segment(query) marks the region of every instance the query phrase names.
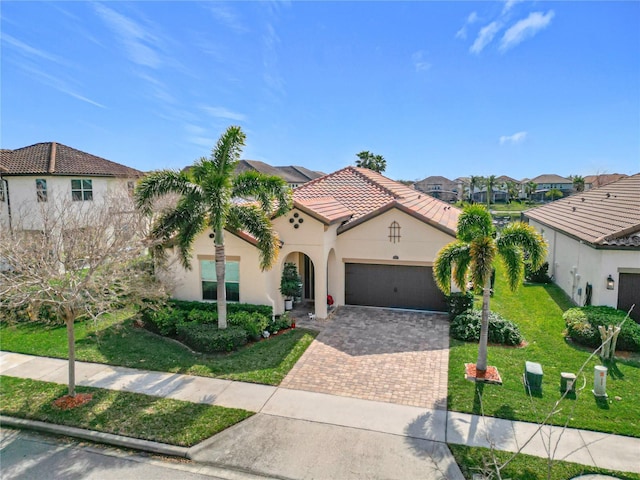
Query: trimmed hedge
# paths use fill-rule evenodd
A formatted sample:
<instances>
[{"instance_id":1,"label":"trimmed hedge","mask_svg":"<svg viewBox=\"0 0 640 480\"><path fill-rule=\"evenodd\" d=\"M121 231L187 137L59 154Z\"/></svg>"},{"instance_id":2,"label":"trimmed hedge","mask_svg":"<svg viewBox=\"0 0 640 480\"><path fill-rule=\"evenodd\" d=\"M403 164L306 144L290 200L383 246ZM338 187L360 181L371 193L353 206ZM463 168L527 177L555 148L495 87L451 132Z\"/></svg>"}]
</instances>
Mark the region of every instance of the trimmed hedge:
<instances>
[{"instance_id":1,"label":"trimmed hedge","mask_svg":"<svg viewBox=\"0 0 640 480\"><path fill-rule=\"evenodd\" d=\"M514 346L520 345L523 341L523 337L517 325L511 321L505 319L495 312L489 312L489 323L488 342L493 343ZM482 310L474 309L461 314L455 317L450 326L450 332L453 337L459 340L470 342L478 342L480 337Z\"/></svg>"},{"instance_id":2,"label":"trimmed hedge","mask_svg":"<svg viewBox=\"0 0 640 480\"><path fill-rule=\"evenodd\" d=\"M549 264L548 262L544 262L541 267L537 270L533 270L530 263L526 262L525 265L525 278L528 282L535 283L539 283L546 284L551 283L551 279L548 274Z\"/></svg>"},{"instance_id":3,"label":"trimmed hedge","mask_svg":"<svg viewBox=\"0 0 640 480\"><path fill-rule=\"evenodd\" d=\"M472 292L456 292L447 296L447 299L449 315L450 320L452 320L457 316L473 308L474 296Z\"/></svg>"},{"instance_id":4,"label":"trimmed hedge","mask_svg":"<svg viewBox=\"0 0 640 480\"><path fill-rule=\"evenodd\" d=\"M602 342L598 327L603 325L606 329L610 325L618 325L625 319L626 312L607 306L586 306L568 309L563 315L567 329L567 333L570 338L578 344L594 348L598 348ZM616 347L617 350L640 352L640 325L635 323L632 319L628 319L624 324L618 337Z\"/></svg>"},{"instance_id":5,"label":"trimmed hedge","mask_svg":"<svg viewBox=\"0 0 640 480\"><path fill-rule=\"evenodd\" d=\"M259 339L264 331L266 330L270 320L264 315L257 313L251 313L246 311L242 311L228 315L228 324L231 326L237 326L242 328L246 333L248 339L255 340Z\"/></svg>"},{"instance_id":6,"label":"trimmed hedge","mask_svg":"<svg viewBox=\"0 0 640 480\"><path fill-rule=\"evenodd\" d=\"M271 306L267 305L258 305L243 303L227 303L227 313L230 314L240 312L259 313L269 318L273 315L273 310ZM213 302L185 301L177 300L169 300L168 305L174 308L187 311L200 310L217 313L217 304Z\"/></svg>"},{"instance_id":7,"label":"trimmed hedge","mask_svg":"<svg viewBox=\"0 0 640 480\"><path fill-rule=\"evenodd\" d=\"M236 326L229 326L223 330L219 330L216 325L210 324L201 324L193 322L182 324L177 327L178 337L182 342L197 351L205 353L229 352L247 343L247 334L243 328Z\"/></svg>"}]
</instances>

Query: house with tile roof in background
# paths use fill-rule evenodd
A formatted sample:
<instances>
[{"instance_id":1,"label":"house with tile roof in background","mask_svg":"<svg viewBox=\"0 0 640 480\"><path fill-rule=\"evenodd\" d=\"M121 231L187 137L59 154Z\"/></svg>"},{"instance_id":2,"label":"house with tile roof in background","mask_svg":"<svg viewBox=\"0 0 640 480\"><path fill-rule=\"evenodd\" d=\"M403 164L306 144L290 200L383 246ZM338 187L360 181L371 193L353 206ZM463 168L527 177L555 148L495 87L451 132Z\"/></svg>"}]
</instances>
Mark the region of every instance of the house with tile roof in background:
<instances>
[{"instance_id":1,"label":"house with tile roof in background","mask_svg":"<svg viewBox=\"0 0 640 480\"><path fill-rule=\"evenodd\" d=\"M584 177L585 186L585 190L601 187L609 184L627 176L628 175L615 173L613 174L606 174L588 175Z\"/></svg>"},{"instance_id":2,"label":"house with tile roof in background","mask_svg":"<svg viewBox=\"0 0 640 480\"><path fill-rule=\"evenodd\" d=\"M240 173L246 171L256 171L268 175L274 175L283 178L291 188L296 188L310 181L325 175L323 172L313 171L301 166L272 166L264 162L252 160L240 160L236 167L236 173Z\"/></svg>"},{"instance_id":3,"label":"house with tile roof in background","mask_svg":"<svg viewBox=\"0 0 640 480\"><path fill-rule=\"evenodd\" d=\"M293 208L287 215L272 220L281 242L281 249L277 264L269 271L260 272L258 251L254 239L242 232L228 232L225 242L228 289L238 293L236 301L272 305L276 314L284 312L284 299L279 290L281 276L286 262L296 263L303 285L303 300L314 303L316 318L325 318L327 314L327 297L331 296L335 305L368 305L445 311L445 298L433 281L432 268L437 252L455 238L459 210L449 204L365 168L348 167L314 180L294 189ZM214 251L209 232L203 232L193 243L192 270L186 270L178 265L174 267L178 286L172 295L178 299L203 301L206 282L215 282Z\"/></svg>"},{"instance_id":4,"label":"house with tile roof in background","mask_svg":"<svg viewBox=\"0 0 640 480\"><path fill-rule=\"evenodd\" d=\"M28 229L39 229L38 213L45 204L50 205L54 202L67 202L71 205L87 205L96 204L104 200L106 196L116 194L128 199L133 192L136 180L143 176L143 172L55 142L46 142L12 150L4 149L0 150L0 225L7 227L19 224Z\"/></svg>"},{"instance_id":5,"label":"house with tile roof in background","mask_svg":"<svg viewBox=\"0 0 640 480\"><path fill-rule=\"evenodd\" d=\"M574 192L572 180L555 174L543 174L529 180L528 181L536 184L536 191L531 196L532 201L545 202L550 200L545 195L552 190L558 190L563 193L563 197L571 196Z\"/></svg>"},{"instance_id":6,"label":"house with tile roof in background","mask_svg":"<svg viewBox=\"0 0 640 480\"><path fill-rule=\"evenodd\" d=\"M543 235L549 246L548 251L549 272L557 285L561 287L577 305L606 305L625 310L635 303L632 317L640 323L640 172L598 188L593 189L523 212L523 217Z\"/></svg>"}]
</instances>

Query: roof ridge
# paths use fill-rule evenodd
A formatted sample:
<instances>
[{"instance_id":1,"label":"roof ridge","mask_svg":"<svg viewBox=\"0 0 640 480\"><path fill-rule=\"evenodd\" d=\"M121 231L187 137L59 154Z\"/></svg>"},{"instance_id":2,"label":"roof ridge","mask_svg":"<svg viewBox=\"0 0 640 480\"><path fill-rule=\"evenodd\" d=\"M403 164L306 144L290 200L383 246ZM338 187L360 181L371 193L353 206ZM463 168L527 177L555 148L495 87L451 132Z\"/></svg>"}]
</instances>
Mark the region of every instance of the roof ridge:
<instances>
[{"instance_id":1,"label":"roof ridge","mask_svg":"<svg viewBox=\"0 0 640 480\"><path fill-rule=\"evenodd\" d=\"M379 173L372 170L361 167L356 167L350 166L345 168L350 168L354 170L357 174L363 178L371 184L379 188L393 197L394 200L401 198L406 198L399 194L386 187L367 175L365 171L374 173L392 182L399 183Z\"/></svg>"}]
</instances>

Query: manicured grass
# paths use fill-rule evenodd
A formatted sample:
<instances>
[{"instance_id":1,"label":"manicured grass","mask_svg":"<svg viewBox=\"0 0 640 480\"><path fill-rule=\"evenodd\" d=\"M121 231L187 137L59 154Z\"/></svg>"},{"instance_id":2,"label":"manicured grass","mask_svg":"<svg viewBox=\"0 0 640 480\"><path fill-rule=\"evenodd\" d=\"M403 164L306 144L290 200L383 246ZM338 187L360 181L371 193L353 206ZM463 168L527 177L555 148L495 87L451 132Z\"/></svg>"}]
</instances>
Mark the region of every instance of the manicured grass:
<instances>
[{"instance_id":1,"label":"manicured grass","mask_svg":"<svg viewBox=\"0 0 640 480\"><path fill-rule=\"evenodd\" d=\"M504 385L479 385L485 415L534 422L542 421L560 395L560 372L576 372L589 356L591 352L566 341L563 336L564 326L562 312L573 305L556 285L524 285L514 293L509 291L503 276L498 268L495 296L491 300L491 309L518 324L528 344L523 348L489 346L489 364L498 367ZM616 361L609 365L607 384L608 400L597 400L592 393L594 366L602 364L596 356L589 363L584 371L586 386L574 399L565 399L561 405L561 411L552 418L552 423L562 425L568 420L571 427L640 437L640 361L636 358ZM464 363L475 363L477 358L477 344L470 344L451 339L449 364L448 405L450 410L471 413L481 413L481 408L475 384L464 379ZM526 393L522 380L526 360L541 363L544 374L542 395L530 397ZM579 387L583 385L582 376L577 383Z\"/></svg>"},{"instance_id":2,"label":"manicured grass","mask_svg":"<svg viewBox=\"0 0 640 480\"><path fill-rule=\"evenodd\" d=\"M94 397L87 404L68 410L61 410L54 407L51 402L67 393L67 386L53 383L2 376L0 380L0 412L4 415L87 429L187 447L198 443L252 415L250 411L199 404L132 393L85 387L77 387L77 393L91 393Z\"/></svg>"},{"instance_id":3,"label":"manicured grass","mask_svg":"<svg viewBox=\"0 0 640 480\"><path fill-rule=\"evenodd\" d=\"M502 478L514 480L546 480L548 471L548 459L520 454L501 471ZM471 480L474 473L480 473L487 462L491 461L490 450L483 448L475 448L449 444L451 450L466 479ZM564 480L587 474L600 474L614 476L620 479L629 480L640 480L640 475L636 474L613 471L566 462L557 461L552 464L550 480ZM503 463L509 459L512 454L508 452L495 452L498 461Z\"/></svg>"},{"instance_id":4,"label":"manicured grass","mask_svg":"<svg viewBox=\"0 0 640 480\"><path fill-rule=\"evenodd\" d=\"M152 370L222 378L273 385L279 384L313 340L316 333L301 329L294 329L253 344L248 345L235 352L217 355L195 354L176 342L156 335L136 326L131 312L113 316L97 324L90 322L77 323L75 328L77 360ZM11 326L3 325L0 329L3 350L21 353L67 359L66 332L65 326L45 326L33 323L26 323Z\"/></svg>"}]
</instances>

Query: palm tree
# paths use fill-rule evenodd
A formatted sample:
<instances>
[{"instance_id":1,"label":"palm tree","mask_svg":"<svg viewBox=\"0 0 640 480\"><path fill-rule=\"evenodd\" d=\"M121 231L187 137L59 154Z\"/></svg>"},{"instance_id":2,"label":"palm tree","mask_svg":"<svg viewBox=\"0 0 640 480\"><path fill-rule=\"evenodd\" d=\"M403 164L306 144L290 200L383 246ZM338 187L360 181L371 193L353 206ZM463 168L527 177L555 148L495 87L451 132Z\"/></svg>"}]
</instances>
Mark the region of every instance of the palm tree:
<instances>
[{"instance_id":1,"label":"palm tree","mask_svg":"<svg viewBox=\"0 0 640 480\"><path fill-rule=\"evenodd\" d=\"M235 175L234 170L244 145L245 135L239 126L230 126L220 137L209 158L202 157L190 168L181 172L169 170L156 171L145 177L136 188L135 197L137 206L150 216L154 200L168 194L177 194L179 198L174 208L163 210L153 224L151 236L161 245L155 252L163 255L162 245L172 244L178 247L181 264L187 269L191 268L192 244L197 235L208 228L212 229L216 267L218 323L220 329L226 328L225 255L224 230L236 231L245 230L256 239L260 255L260 265L263 270L270 268L276 260L279 249L279 241L270 221L272 217L284 214L292 207L291 190L283 179L251 171ZM238 202L239 198L253 201Z\"/></svg>"},{"instance_id":2,"label":"palm tree","mask_svg":"<svg viewBox=\"0 0 640 480\"><path fill-rule=\"evenodd\" d=\"M543 238L529 225L522 222L515 222L508 225L497 234L493 225L491 216L484 205L471 205L464 208L458 220L457 231L457 240L448 244L438 252L434 265L434 278L439 288L446 294L450 293L452 280L463 292L466 290L467 276L471 278L476 288L482 287L483 295L480 342L476 367L477 371L486 371L487 365L488 321L492 270L497 257L501 257L506 272L509 286L513 291L519 286L523 277L525 255L534 268L539 268L543 262L546 255L546 244Z\"/></svg>"},{"instance_id":3,"label":"palm tree","mask_svg":"<svg viewBox=\"0 0 640 480\"><path fill-rule=\"evenodd\" d=\"M585 182L584 177L577 175L573 176L572 180L573 186L577 193L578 192L583 192L585 188Z\"/></svg>"},{"instance_id":4,"label":"palm tree","mask_svg":"<svg viewBox=\"0 0 640 480\"><path fill-rule=\"evenodd\" d=\"M534 181L530 181L525 184L525 192L528 199L531 204L532 200L532 196L536 191L537 187L537 183L533 182Z\"/></svg>"},{"instance_id":5,"label":"palm tree","mask_svg":"<svg viewBox=\"0 0 640 480\"><path fill-rule=\"evenodd\" d=\"M382 155L378 155L368 151L362 151L356 154L358 158L356 162L356 167L366 168L381 173L385 171L386 167L386 161Z\"/></svg>"},{"instance_id":6,"label":"palm tree","mask_svg":"<svg viewBox=\"0 0 640 480\"><path fill-rule=\"evenodd\" d=\"M504 183L504 186L507 192L509 204L513 199L517 199L519 193L518 188L518 183L510 180Z\"/></svg>"},{"instance_id":7,"label":"palm tree","mask_svg":"<svg viewBox=\"0 0 640 480\"><path fill-rule=\"evenodd\" d=\"M472 204L474 201L473 195L474 195L476 189L481 187L483 185L484 179L482 176L471 176L469 182L469 183L470 200Z\"/></svg>"},{"instance_id":8,"label":"palm tree","mask_svg":"<svg viewBox=\"0 0 640 480\"><path fill-rule=\"evenodd\" d=\"M484 186L486 186L487 192L487 206L490 206L493 189L498 185L497 177L495 175L491 175L491 176L484 178Z\"/></svg>"}]
</instances>

